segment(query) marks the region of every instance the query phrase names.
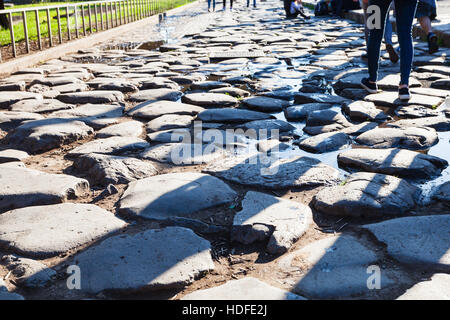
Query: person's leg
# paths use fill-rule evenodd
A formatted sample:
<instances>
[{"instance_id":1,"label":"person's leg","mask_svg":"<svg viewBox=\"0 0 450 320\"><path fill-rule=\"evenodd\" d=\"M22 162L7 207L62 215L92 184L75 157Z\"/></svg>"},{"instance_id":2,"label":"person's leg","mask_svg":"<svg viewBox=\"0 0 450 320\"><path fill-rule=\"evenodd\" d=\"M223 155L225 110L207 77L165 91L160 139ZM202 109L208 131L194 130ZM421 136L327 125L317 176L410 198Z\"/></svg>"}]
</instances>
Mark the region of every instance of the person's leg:
<instances>
[{"instance_id":1,"label":"person's leg","mask_svg":"<svg viewBox=\"0 0 450 320\"><path fill-rule=\"evenodd\" d=\"M369 3L368 9L370 9L370 6L378 6L380 10L380 24L379 28L372 26L368 25L369 31L368 46L368 59L369 81L373 82L377 81L380 53L380 49L385 27L386 19L387 14L389 6L392 0L370 0ZM368 11L368 19L371 20L367 22L373 21L372 16L377 12Z\"/></svg>"},{"instance_id":2,"label":"person's leg","mask_svg":"<svg viewBox=\"0 0 450 320\"><path fill-rule=\"evenodd\" d=\"M211 0L208 0L208 12L210 10L211 4Z\"/></svg>"},{"instance_id":3,"label":"person's leg","mask_svg":"<svg viewBox=\"0 0 450 320\"><path fill-rule=\"evenodd\" d=\"M431 20L430 19L428 16L423 16L419 18L418 19L418 20L420 24L422 29L428 34L431 32L432 32Z\"/></svg>"},{"instance_id":4,"label":"person's leg","mask_svg":"<svg viewBox=\"0 0 450 320\"><path fill-rule=\"evenodd\" d=\"M213 2L213 11L215 11L216 1L217 0L212 0Z\"/></svg>"},{"instance_id":5,"label":"person's leg","mask_svg":"<svg viewBox=\"0 0 450 320\"><path fill-rule=\"evenodd\" d=\"M226 6L226 0L223 0L223 10L225 10Z\"/></svg>"},{"instance_id":6,"label":"person's leg","mask_svg":"<svg viewBox=\"0 0 450 320\"><path fill-rule=\"evenodd\" d=\"M291 18L290 7L291 9L291 0L283 0L284 4L284 8L286 13L286 18Z\"/></svg>"},{"instance_id":7,"label":"person's leg","mask_svg":"<svg viewBox=\"0 0 450 320\"><path fill-rule=\"evenodd\" d=\"M400 86L409 86L409 78L412 66L414 53L412 37L412 27L417 5L418 1L416 0L395 0L396 18L397 31L400 48L400 65L401 77Z\"/></svg>"},{"instance_id":8,"label":"person's leg","mask_svg":"<svg viewBox=\"0 0 450 320\"><path fill-rule=\"evenodd\" d=\"M256 9L256 0L253 1L253 5Z\"/></svg>"},{"instance_id":9,"label":"person's leg","mask_svg":"<svg viewBox=\"0 0 450 320\"><path fill-rule=\"evenodd\" d=\"M247 7L251 6L250 5L250 0L247 0Z\"/></svg>"},{"instance_id":10,"label":"person's leg","mask_svg":"<svg viewBox=\"0 0 450 320\"><path fill-rule=\"evenodd\" d=\"M384 36L384 40L386 44L392 45L392 24L389 19L389 12L388 12L386 20L385 31Z\"/></svg>"}]
</instances>

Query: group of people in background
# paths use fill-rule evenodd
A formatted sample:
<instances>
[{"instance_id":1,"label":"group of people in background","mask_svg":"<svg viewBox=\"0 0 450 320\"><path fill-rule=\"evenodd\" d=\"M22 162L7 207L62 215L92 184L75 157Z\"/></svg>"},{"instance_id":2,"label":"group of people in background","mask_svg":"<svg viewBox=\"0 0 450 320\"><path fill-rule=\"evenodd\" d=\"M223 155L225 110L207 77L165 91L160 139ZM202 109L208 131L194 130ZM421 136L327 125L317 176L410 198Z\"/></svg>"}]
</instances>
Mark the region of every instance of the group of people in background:
<instances>
[{"instance_id":1,"label":"group of people in background","mask_svg":"<svg viewBox=\"0 0 450 320\"><path fill-rule=\"evenodd\" d=\"M216 4L216 0L208 0L208 12L215 11ZM229 5L229 10L232 11L233 9L233 0L229 0L230 6ZM225 11L226 9L226 0L223 0L223 6L222 10ZM247 0L247 7L250 7L250 4L251 0ZM256 8L256 0L253 0L253 7ZM212 5L212 10L211 7L211 3Z\"/></svg>"}]
</instances>

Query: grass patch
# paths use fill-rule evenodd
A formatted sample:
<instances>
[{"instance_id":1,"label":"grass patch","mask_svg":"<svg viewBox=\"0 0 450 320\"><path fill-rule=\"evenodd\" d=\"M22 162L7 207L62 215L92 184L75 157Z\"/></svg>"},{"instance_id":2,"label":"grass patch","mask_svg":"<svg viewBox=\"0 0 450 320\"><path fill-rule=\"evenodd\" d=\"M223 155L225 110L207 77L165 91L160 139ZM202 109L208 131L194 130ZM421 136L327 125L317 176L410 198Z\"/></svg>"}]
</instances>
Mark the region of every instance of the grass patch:
<instances>
[{"instance_id":1,"label":"grass patch","mask_svg":"<svg viewBox=\"0 0 450 320\"><path fill-rule=\"evenodd\" d=\"M97 5L97 15L95 15L94 5L90 5L91 11L91 15L92 31L89 24L88 5L83 8L85 12L84 23L87 31L97 32L96 21L96 17L98 24L98 30L101 31L101 21L103 17L103 25L106 30L106 22L107 20L111 29L111 18L116 26L116 14L114 4L112 14L108 5L108 14L105 13L105 8L103 5L103 14L100 13L100 7ZM193 1L194 0L158 0L157 2L153 2L152 13L155 14L166 11L173 8L179 7ZM25 40L24 24L22 18L22 13L13 13L13 26L15 41L16 43ZM29 40L37 40L38 36L37 25L35 15L35 11L26 12L26 17ZM79 6L77 9L77 19L75 19L74 8L69 9L69 19L70 30L74 33L76 24L78 25L78 29L81 35L83 32L83 19ZM40 32L42 38L49 38L48 21L46 10L38 11ZM52 37L58 37L58 32L57 9L50 9L50 20ZM67 21L65 8L60 8L61 30L63 39L68 37ZM0 45L4 46L11 44L10 30L0 28ZM13 7L14 9L40 7L45 6L67 4L67 2L54 2L50 3L44 3L25 5L18 5ZM128 10L124 10L124 6L117 7L117 19L123 22L130 14ZM54 38L56 43L59 40ZM154 5L158 3L158 8Z\"/></svg>"}]
</instances>

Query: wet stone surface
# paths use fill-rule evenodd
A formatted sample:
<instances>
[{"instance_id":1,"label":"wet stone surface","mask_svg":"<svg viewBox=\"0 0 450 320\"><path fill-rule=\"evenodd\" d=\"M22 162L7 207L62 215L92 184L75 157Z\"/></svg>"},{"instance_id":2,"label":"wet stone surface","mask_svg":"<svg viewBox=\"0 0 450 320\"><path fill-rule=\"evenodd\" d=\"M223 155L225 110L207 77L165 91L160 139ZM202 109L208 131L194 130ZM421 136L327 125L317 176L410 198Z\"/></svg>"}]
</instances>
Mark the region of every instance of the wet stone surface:
<instances>
[{"instance_id":1,"label":"wet stone surface","mask_svg":"<svg viewBox=\"0 0 450 320\"><path fill-rule=\"evenodd\" d=\"M141 26L111 40L0 78L0 258L0 299L103 299L127 297L158 299L311 299L381 299L448 298L448 221L450 168L449 51L445 47L429 56L426 42L414 42L416 55L410 79L412 97L407 103L398 100L398 65L391 63L383 46L379 74L380 93L368 94L358 83L367 73L363 26L350 20L314 16L311 10L305 9L311 19L287 19L280 1L267 0L252 8L237 2L232 10L207 13L205 2L195 3L167 16L163 23ZM82 269L82 290L66 290L66 264L76 264ZM382 269L382 290L367 290L368 266L377 265Z\"/></svg>"}]
</instances>

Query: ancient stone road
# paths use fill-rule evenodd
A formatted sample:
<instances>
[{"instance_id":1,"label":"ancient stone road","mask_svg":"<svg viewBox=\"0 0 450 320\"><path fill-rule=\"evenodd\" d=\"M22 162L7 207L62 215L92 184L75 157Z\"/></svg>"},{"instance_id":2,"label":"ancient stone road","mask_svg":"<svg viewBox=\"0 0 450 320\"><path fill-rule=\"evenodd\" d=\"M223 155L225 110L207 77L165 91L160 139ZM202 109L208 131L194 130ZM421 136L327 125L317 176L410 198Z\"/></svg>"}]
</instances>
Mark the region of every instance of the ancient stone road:
<instances>
[{"instance_id":1,"label":"ancient stone road","mask_svg":"<svg viewBox=\"0 0 450 320\"><path fill-rule=\"evenodd\" d=\"M167 299L290 299L345 298L391 299L450 298L450 166L450 83L449 48L428 56L425 43L415 43L416 57L411 82L413 97L406 105L397 100L399 64L392 64L383 50L380 74L381 93L367 95L358 85L365 73L363 27L350 21L325 18L285 20L280 1L267 1L250 10L237 2L233 12L207 13L203 2L183 16L167 20L165 45L152 50L139 49L129 43L160 40L148 30L134 30L132 39L121 39L22 70L0 81L0 299L122 298L124 294L137 297ZM80 290L70 290L68 269L80 280ZM381 286L375 289L367 282L370 275L380 276ZM212 53L233 58L209 59ZM182 24L197 26L185 31Z\"/></svg>"}]
</instances>

